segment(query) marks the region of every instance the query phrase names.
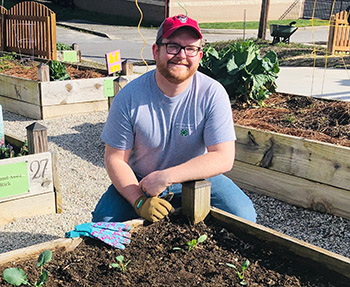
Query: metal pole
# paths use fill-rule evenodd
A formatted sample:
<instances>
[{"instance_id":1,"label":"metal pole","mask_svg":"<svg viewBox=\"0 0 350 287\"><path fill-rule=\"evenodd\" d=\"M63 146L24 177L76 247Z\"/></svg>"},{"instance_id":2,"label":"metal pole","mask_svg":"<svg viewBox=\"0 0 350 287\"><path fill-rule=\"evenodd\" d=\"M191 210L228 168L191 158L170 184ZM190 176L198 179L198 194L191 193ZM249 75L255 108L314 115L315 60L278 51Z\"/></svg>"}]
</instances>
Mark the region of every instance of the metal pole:
<instances>
[{"instance_id":1,"label":"metal pole","mask_svg":"<svg viewBox=\"0 0 350 287\"><path fill-rule=\"evenodd\" d=\"M245 40L245 36L246 24L246 9L244 9L244 14L243 29L243 40Z\"/></svg>"}]
</instances>

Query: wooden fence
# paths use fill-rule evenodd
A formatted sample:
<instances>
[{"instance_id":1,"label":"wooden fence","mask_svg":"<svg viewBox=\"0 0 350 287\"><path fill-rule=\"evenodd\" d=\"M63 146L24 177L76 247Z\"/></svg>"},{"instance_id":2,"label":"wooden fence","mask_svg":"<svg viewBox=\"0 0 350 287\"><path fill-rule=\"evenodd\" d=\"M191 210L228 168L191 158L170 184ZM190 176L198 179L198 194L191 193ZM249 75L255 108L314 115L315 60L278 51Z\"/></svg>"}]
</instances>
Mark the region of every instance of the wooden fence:
<instances>
[{"instance_id":1,"label":"wooden fence","mask_svg":"<svg viewBox=\"0 0 350 287\"><path fill-rule=\"evenodd\" d=\"M1 29L0 50L7 51L13 51L17 53L25 54L48 59L57 59L56 42L56 16L54 12L44 5L33 1L26 1L16 4L15 6L8 10L1 6L0 7L0 25Z\"/></svg>"},{"instance_id":2,"label":"wooden fence","mask_svg":"<svg viewBox=\"0 0 350 287\"><path fill-rule=\"evenodd\" d=\"M331 17L329 34L328 41L328 51L330 54L341 53L350 53L350 31L349 27L350 27L348 22L349 12L345 11L341 11Z\"/></svg>"}]
</instances>

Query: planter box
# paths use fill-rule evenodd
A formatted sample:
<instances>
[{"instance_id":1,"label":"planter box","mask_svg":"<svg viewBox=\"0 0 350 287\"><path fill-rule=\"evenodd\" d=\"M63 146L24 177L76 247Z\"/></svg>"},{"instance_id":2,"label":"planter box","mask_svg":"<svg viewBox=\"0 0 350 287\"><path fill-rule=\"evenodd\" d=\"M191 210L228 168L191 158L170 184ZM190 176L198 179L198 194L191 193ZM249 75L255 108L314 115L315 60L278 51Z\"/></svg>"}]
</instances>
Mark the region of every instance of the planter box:
<instances>
[{"instance_id":1,"label":"planter box","mask_svg":"<svg viewBox=\"0 0 350 287\"><path fill-rule=\"evenodd\" d=\"M110 82L116 77L110 77L86 79L69 80L63 81L42 82L25 79L4 74L0 74L0 103L5 110L35 119L46 119L71 115L81 113L87 113L108 110L108 98L105 96L107 91L113 95L113 83Z\"/></svg>"},{"instance_id":2,"label":"planter box","mask_svg":"<svg viewBox=\"0 0 350 287\"><path fill-rule=\"evenodd\" d=\"M323 268L320 270L326 270L344 278L350 278L350 259L322 249L289 236L284 235L273 230L250 222L217 209L209 207L208 213L214 220L214 224L217 223L224 226L242 240L247 240L249 237L249 242L259 244L263 243L266 247L279 250L287 251L292 256L296 256L305 263L308 267L317 268ZM75 239L60 239L5 253L0 255L0 265L4 266L17 261L22 260L35 259L43 250L50 249L54 252L61 252L74 250L80 243L82 239L79 238ZM202 191L205 190L205 197L211 194L206 192L209 186L192 186L190 182L187 186L188 192L188 196L192 199L185 198L191 202L192 207L188 206L190 210L184 211L184 206L182 212L186 214L200 213L204 216L200 211L207 210L206 206L207 199L202 197ZM127 222L132 224L139 225L143 221L137 220ZM138 232L142 232L141 228Z\"/></svg>"},{"instance_id":3,"label":"planter box","mask_svg":"<svg viewBox=\"0 0 350 287\"><path fill-rule=\"evenodd\" d=\"M227 175L235 181L241 188L258 193L270 196L286 202L307 208L340 216L350 219L350 148L272 132L259 130L254 128L236 125L237 140L236 145L236 159L234 167Z\"/></svg>"},{"instance_id":4,"label":"planter box","mask_svg":"<svg viewBox=\"0 0 350 287\"><path fill-rule=\"evenodd\" d=\"M0 159L0 225L6 224L18 218L60 212L62 211L61 200L55 168L55 155L49 152L43 152L19 157L4 159ZM23 142L13 136L5 135L5 140L13 146L19 148L23 145Z\"/></svg>"}]
</instances>

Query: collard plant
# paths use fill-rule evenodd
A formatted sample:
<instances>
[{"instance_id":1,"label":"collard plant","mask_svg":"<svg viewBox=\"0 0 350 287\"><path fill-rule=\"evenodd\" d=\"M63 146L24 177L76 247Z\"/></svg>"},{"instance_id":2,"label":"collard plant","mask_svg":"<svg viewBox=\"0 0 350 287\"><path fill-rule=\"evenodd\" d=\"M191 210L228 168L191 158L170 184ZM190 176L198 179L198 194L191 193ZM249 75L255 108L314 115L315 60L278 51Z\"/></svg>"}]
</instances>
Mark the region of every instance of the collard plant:
<instances>
[{"instance_id":1,"label":"collard plant","mask_svg":"<svg viewBox=\"0 0 350 287\"><path fill-rule=\"evenodd\" d=\"M193 239L187 242L186 241L186 245L188 246L188 252L189 252L200 243L202 243L207 239L207 235L202 235L197 239ZM173 250L180 250L183 248L178 247L174 247Z\"/></svg>"},{"instance_id":2,"label":"collard plant","mask_svg":"<svg viewBox=\"0 0 350 287\"><path fill-rule=\"evenodd\" d=\"M279 69L277 54L273 51L269 51L262 57L258 46L250 39L245 41L238 41L217 51L212 45L205 46L203 50L203 57L200 65L199 70L209 76L219 81L224 86L230 97L231 101L241 101L251 105L263 105L264 100L275 91L276 87L275 83Z\"/></svg>"},{"instance_id":3,"label":"collard plant","mask_svg":"<svg viewBox=\"0 0 350 287\"><path fill-rule=\"evenodd\" d=\"M63 63L56 60L51 60L48 64L49 68L50 78L50 80L54 81L59 80L69 80L70 78L69 74L67 73L65 65Z\"/></svg>"},{"instance_id":4,"label":"collard plant","mask_svg":"<svg viewBox=\"0 0 350 287\"><path fill-rule=\"evenodd\" d=\"M30 283L27 278L27 275L23 269L17 268L16 267L12 268L8 268L3 271L3 278L4 278L6 282L15 286L27 285L30 286L40 287L44 286L48 278L49 274L47 270L44 270L44 265L52 259L52 251L50 250L45 250L40 254L38 258L37 265L40 269L40 275L38 280L33 284Z\"/></svg>"},{"instance_id":5,"label":"collard plant","mask_svg":"<svg viewBox=\"0 0 350 287\"><path fill-rule=\"evenodd\" d=\"M241 270L239 271L236 265L231 263L226 263L226 265L234 269L234 270L236 274L239 278L240 280L240 284L243 286L247 285L246 281L244 280L244 276L245 270L249 267L250 263L251 262L247 259L241 266Z\"/></svg>"},{"instance_id":6,"label":"collard plant","mask_svg":"<svg viewBox=\"0 0 350 287\"><path fill-rule=\"evenodd\" d=\"M126 262L124 262L124 256L122 255L120 255L116 257L116 259L118 263L113 263L109 265L113 268L118 268L120 271L125 272L128 264L131 262L130 260Z\"/></svg>"}]
</instances>

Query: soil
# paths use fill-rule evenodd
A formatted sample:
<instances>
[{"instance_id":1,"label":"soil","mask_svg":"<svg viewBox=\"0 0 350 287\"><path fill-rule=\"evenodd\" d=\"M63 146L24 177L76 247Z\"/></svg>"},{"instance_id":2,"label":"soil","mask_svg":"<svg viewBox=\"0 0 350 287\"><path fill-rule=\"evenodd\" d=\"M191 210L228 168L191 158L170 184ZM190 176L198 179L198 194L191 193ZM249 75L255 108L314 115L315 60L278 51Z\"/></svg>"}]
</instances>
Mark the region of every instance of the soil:
<instances>
[{"instance_id":1,"label":"soil","mask_svg":"<svg viewBox=\"0 0 350 287\"><path fill-rule=\"evenodd\" d=\"M26 62L22 64L18 61L11 61L3 60L0 64L0 71L1 73L9 75L37 81L38 77L37 66L41 63L30 61ZM75 79L91 78L95 78L106 77L106 74L103 74L92 69L87 69L80 67L77 65L67 65L66 68L67 72L70 76L72 80Z\"/></svg>"},{"instance_id":2,"label":"soil","mask_svg":"<svg viewBox=\"0 0 350 287\"><path fill-rule=\"evenodd\" d=\"M209 218L206 223L201 222L196 225L189 224L186 219L181 216L172 216L157 223L144 227L138 227L132 234L131 243L123 250L115 249L97 240L86 238L74 251L67 253L54 253L53 258L45 267L50 273L47 286L53 287L64 286L76 287L91 286L97 287L108 286L201 286L240 286L240 281L233 268L226 265L226 263L234 263L240 272L240 265L248 259L250 264L245 273L244 278L248 286L255 287L275 286L294 287L300 286L315 287L342 287L348 286L345 280L338 275L334 278L326 277L334 274L317 266L313 270L309 264L279 250L269 249L268 244L259 243L241 239L233 233L216 224ZM36 265L36 260L22 264L13 264L13 266L23 268L28 275L30 283L38 279L39 271ZM110 266L118 255L124 255L124 262L130 261L125 272ZM189 251L186 242L205 234L209 237ZM1 277L0 286L8 286ZM174 250L173 247L180 247L180 250Z\"/></svg>"},{"instance_id":3,"label":"soil","mask_svg":"<svg viewBox=\"0 0 350 287\"><path fill-rule=\"evenodd\" d=\"M266 100L264 107L247 107L240 103L233 104L233 117L236 124L253 127L261 129L310 139L350 147L350 102L339 101L320 99L309 97L275 93Z\"/></svg>"}]
</instances>

